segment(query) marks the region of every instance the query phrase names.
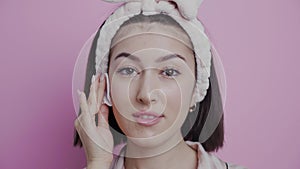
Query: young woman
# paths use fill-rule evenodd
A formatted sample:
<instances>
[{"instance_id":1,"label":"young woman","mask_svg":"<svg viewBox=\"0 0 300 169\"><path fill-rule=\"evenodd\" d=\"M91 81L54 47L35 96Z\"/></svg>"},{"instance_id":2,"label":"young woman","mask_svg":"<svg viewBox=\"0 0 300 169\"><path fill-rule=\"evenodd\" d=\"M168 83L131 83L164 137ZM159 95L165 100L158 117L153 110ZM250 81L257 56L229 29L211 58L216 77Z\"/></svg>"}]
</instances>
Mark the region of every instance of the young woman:
<instances>
[{"instance_id":1,"label":"young woman","mask_svg":"<svg viewBox=\"0 0 300 169\"><path fill-rule=\"evenodd\" d=\"M191 1L192 5L187 6L180 1L165 1L144 0L129 2L123 5L111 15L101 27L94 39L89 58L86 75L85 92L79 92L81 112L75 122L77 132L74 144L83 145L86 152L87 168L107 169L111 168L118 169L165 168L180 169L241 168L241 167L226 163L209 153L222 147L224 138L222 100L215 71L212 48L201 24L196 18L193 5L200 5L200 1ZM120 144L121 146L114 150L114 145Z\"/></svg>"}]
</instances>

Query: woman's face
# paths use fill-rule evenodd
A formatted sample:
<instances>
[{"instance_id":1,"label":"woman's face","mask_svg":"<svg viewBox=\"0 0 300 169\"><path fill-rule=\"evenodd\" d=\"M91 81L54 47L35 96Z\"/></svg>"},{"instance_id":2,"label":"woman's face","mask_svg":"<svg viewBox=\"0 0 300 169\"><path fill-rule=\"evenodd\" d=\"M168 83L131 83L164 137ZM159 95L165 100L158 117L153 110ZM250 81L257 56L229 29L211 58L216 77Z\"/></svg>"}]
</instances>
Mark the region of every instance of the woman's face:
<instances>
[{"instance_id":1,"label":"woman's face","mask_svg":"<svg viewBox=\"0 0 300 169\"><path fill-rule=\"evenodd\" d=\"M187 35L180 29L172 26L168 26L157 23L147 24L133 24L122 27L113 40L112 45L110 59L109 76L113 111L116 119L120 127L129 139L140 138L165 140L175 135L180 135L180 129L187 115L189 108L194 104L193 97L193 93L195 82L195 64L193 51L191 49L191 43Z\"/></svg>"}]
</instances>

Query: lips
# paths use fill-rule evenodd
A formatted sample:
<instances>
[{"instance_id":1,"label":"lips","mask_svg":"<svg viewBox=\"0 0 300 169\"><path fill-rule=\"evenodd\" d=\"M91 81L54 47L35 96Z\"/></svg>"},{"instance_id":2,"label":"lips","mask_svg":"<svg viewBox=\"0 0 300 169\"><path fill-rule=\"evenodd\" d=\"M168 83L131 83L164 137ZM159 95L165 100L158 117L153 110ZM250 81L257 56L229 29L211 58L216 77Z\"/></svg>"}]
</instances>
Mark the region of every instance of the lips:
<instances>
[{"instance_id":1,"label":"lips","mask_svg":"<svg viewBox=\"0 0 300 169\"><path fill-rule=\"evenodd\" d=\"M133 114L133 116L138 124L149 127L150 126L152 126L160 122L161 120L164 116L153 112L137 112Z\"/></svg>"}]
</instances>

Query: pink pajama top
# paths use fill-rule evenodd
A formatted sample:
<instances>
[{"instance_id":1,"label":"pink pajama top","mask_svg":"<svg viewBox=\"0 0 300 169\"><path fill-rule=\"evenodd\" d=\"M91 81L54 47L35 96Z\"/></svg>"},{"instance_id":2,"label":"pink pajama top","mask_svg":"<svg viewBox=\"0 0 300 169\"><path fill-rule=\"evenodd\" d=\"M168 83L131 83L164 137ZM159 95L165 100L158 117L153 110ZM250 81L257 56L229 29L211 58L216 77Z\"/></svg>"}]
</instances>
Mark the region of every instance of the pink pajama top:
<instances>
[{"instance_id":1,"label":"pink pajama top","mask_svg":"<svg viewBox=\"0 0 300 169\"><path fill-rule=\"evenodd\" d=\"M197 151L198 156L198 165L197 169L243 169L247 169L244 167L235 165L227 163L221 160L217 157L210 153L206 152L202 146L199 142L195 142L187 141L185 142L192 148ZM113 154L118 154L120 155L115 155L110 169L125 169L124 164L124 155L125 151L124 148L125 144L121 147L117 148L118 150Z\"/></svg>"}]
</instances>

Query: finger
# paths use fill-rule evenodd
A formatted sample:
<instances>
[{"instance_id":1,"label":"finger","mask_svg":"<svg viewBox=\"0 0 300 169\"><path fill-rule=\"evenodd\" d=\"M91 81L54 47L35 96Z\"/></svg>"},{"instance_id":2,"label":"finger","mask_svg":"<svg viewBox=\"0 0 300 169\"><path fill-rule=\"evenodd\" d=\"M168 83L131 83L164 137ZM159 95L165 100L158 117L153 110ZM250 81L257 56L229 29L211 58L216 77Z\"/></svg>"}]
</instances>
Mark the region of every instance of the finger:
<instances>
[{"instance_id":1,"label":"finger","mask_svg":"<svg viewBox=\"0 0 300 169\"><path fill-rule=\"evenodd\" d=\"M97 104L99 108L100 108L100 107L102 104L104 93L106 86L106 79L104 77L106 76L102 73L98 79L100 81L97 91Z\"/></svg>"},{"instance_id":2,"label":"finger","mask_svg":"<svg viewBox=\"0 0 300 169\"><path fill-rule=\"evenodd\" d=\"M94 116L98 111L97 108L96 93L96 88L97 82L95 81L95 77L93 74L91 81L90 92L88 100L89 110L90 110L89 113L90 113L93 118Z\"/></svg>"},{"instance_id":3,"label":"finger","mask_svg":"<svg viewBox=\"0 0 300 169\"><path fill-rule=\"evenodd\" d=\"M92 124L92 121L89 113L88 112L88 107L85 94L83 93L85 92L80 92L79 90L77 91L80 97L80 103L81 113L77 118L75 122L75 126L78 132L81 132L78 129L82 128L84 126L86 129L86 127L90 128ZM80 127L81 125L82 127Z\"/></svg>"},{"instance_id":4,"label":"finger","mask_svg":"<svg viewBox=\"0 0 300 169\"><path fill-rule=\"evenodd\" d=\"M97 103L99 103L98 99L99 100L98 92L99 90L100 82L100 78L101 74L99 75L97 75L95 79L96 86L95 87L95 91L97 106L97 110L101 109L100 108L100 105Z\"/></svg>"},{"instance_id":5,"label":"finger","mask_svg":"<svg viewBox=\"0 0 300 169\"><path fill-rule=\"evenodd\" d=\"M81 111L82 114L87 113L88 113L88 107L85 93L78 90L77 90L79 97L79 99Z\"/></svg>"},{"instance_id":6,"label":"finger","mask_svg":"<svg viewBox=\"0 0 300 169\"><path fill-rule=\"evenodd\" d=\"M88 103L89 105L93 103L94 100L93 100L95 97L94 90L95 92L95 76L93 75L91 79L90 90L89 96L88 99Z\"/></svg>"},{"instance_id":7,"label":"finger","mask_svg":"<svg viewBox=\"0 0 300 169\"><path fill-rule=\"evenodd\" d=\"M90 118L88 113L84 113L82 114L76 118L75 123L75 127L79 134L80 133L85 132L85 133L90 130L92 130L92 128L96 128L94 126L96 125L92 126L92 122L93 123L91 119L92 118Z\"/></svg>"},{"instance_id":8,"label":"finger","mask_svg":"<svg viewBox=\"0 0 300 169\"><path fill-rule=\"evenodd\" d=\"M102 104L100 108L100 110L98 114L98 127L103 127L107 129L109 128L108 120L108 116L109 112L108 106L107 106L104 104Z\"/></svg>"},{"instance_id":9,"label":"finger","mask_svg":"<svg viewBox=\"0 0 300 169\"><path fill-rule=\"evenodd\" d=\"M88 145L90 145L92 141L94 143L92 144L98 145L98 143L101 143L101 140L99 140L99 135L95 126L89 125L92 123L89 123L90 119L83 116L79 116L76 120L75 123L75 127L79 135L81 140L82 140L83 146ZM86 148L85 149L86 151Z\"/></svg>"}]
</instances>

